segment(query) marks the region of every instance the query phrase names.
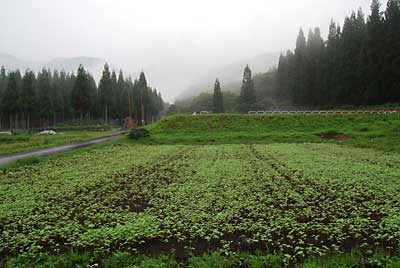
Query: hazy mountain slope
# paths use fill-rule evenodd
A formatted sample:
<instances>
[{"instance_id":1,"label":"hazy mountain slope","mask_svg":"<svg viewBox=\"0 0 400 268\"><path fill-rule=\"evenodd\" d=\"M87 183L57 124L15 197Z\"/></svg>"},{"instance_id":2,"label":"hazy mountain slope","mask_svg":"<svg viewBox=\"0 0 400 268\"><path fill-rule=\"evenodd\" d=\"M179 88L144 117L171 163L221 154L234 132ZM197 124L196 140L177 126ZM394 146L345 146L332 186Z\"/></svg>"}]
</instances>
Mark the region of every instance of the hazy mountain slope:
<instances>
[{"instance_id":1,"label":"hazy mountain slope","mask_svg":"<svg viewBox=\"0 0 400 268\"><path fill-rule=\"evenodd\" d=\"M3 66L8 70L20 69L21 67L25 67L25 64L19 59L11 55L7 54L0 54L0 66Z\"/></svg>"},{"instance_id":2,"label":"hazy mountain slope","mask_svg":"<svg viewBox=\"0 0 400 268\"><path fill-rule=\"evenodd\" d=\"M197 83L183 91L177 98L177 100L188 98L195 96L202 92L208 92L212 91L214 83L216 77L218 77L221 83L221 87L223 91L236 91L238 85L242 78L243 72L244 67L248 64L252 70L254 74L267 72L269 68L277 67L279 59L280 51L275 53L271 53L259 55L251 59L244 60L238 61L228 65L222 67L216 68L212 70L201 79L199 83Z\"/></svg>"},{"instance_id":3,"label":"hazy mountain slope","mask_svg":"<svg viewBox=\"0 0 400 268\"><path fill-rule=\"evenodd\" d=\"M0 66L4 66L8 70L13 70L18 69L22 72L26 70L26 69L30 69L37 72L43 68L47 68L53 70L55 69L60 70L64 70L68 72L75 72L80 64L83 64L86 70L93 74L95 78L100 78L103 67L106 61L100 58L88 57L59 58L54 59L49 61L40 61L36 62L32 61L26 61L18 58L11 55L5 54L0 54Z\"/></svg>"}]
</instances>

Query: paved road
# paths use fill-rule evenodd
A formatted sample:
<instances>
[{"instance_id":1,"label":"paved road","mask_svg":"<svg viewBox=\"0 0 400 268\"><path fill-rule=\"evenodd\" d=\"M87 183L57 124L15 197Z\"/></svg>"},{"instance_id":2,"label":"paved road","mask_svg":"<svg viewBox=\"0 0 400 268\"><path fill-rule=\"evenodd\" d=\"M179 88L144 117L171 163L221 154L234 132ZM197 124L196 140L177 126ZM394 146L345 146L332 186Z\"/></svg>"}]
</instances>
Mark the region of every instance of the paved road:
<instances>
[{"instance_id":1,"label":"paved road","mask_svg":"<svg viewBox=\"0 0 400 268\"><path fill-rule=\"evenodd\" d=\"M82 142L69 145L59 146L51 148L43 149L35 151L26 152L5 156L0 156L0 165L4 165L17 160L32 157L40 157L52 155L61 153L73 150L80 148L87 147L107 142L113 141L123 136L122 134L116 134L116 135L99 138L94 139Z\"/></svg>"}]
</instances>

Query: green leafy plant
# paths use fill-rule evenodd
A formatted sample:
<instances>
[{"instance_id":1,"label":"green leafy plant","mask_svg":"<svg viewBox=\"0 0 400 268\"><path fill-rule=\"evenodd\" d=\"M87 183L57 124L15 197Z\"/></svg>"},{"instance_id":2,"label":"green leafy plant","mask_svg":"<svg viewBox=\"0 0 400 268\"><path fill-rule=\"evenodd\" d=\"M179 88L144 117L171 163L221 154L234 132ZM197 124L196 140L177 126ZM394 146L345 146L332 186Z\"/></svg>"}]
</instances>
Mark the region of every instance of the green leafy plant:
<instances>
[{"instance_id":1,"label":"green leafy plant","mask_svg":"<svg viewBox=\"0 0 400 268\"><path fill-rule=\"evenodd\" d=\"M147 129L143 128L138 128L136 129L132 129L129 134L129 137L132 139L137 140L148 137L150 136L150 132Z\"/></svg>"}]
</instances>

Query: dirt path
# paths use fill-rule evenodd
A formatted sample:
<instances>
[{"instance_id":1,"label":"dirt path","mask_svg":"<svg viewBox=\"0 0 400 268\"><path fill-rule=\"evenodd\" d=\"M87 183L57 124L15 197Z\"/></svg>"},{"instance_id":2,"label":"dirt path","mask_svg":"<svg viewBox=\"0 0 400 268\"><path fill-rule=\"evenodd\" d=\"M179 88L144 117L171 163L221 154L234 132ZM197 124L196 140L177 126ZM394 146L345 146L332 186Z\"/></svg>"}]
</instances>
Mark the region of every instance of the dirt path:
<instances>
[{"instance_id":1,"label":"dirt path","mask_svg":"<svg viewBox=\"0 0 400 268\"><path fill-rule=\"evenodd\" d=\"M94 145L112 141L116 140L123 136L123 134L115 134L115 135L93 139L77 143L49 148L33 151L19 153L6 156L0 156L0 166L10 163L17 160L32 157L42 157L61 153L85 147L93 146Z\"/></svg>"}]
</instances>

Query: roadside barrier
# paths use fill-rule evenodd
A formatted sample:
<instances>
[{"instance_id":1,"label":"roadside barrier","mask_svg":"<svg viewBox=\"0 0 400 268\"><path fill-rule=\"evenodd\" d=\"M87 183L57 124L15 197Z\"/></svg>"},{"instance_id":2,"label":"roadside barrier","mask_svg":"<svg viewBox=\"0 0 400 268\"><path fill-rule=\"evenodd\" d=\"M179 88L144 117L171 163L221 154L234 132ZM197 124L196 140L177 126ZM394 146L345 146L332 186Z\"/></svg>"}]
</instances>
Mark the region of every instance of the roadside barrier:
<instances>
[{"instance_id":1,"label":"roadside barrier","mask_svg":"<svg viewBox=\"0 0 400 268\"><path fill-rule=\"evenodd\" d=\"M276 114L395 114L400 113L400 110L342 110L338 111L328 110L321 110L319 111L250 111L249 110L248 115L255 115Z\"/></svg>"}]
</instances>

